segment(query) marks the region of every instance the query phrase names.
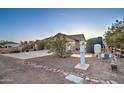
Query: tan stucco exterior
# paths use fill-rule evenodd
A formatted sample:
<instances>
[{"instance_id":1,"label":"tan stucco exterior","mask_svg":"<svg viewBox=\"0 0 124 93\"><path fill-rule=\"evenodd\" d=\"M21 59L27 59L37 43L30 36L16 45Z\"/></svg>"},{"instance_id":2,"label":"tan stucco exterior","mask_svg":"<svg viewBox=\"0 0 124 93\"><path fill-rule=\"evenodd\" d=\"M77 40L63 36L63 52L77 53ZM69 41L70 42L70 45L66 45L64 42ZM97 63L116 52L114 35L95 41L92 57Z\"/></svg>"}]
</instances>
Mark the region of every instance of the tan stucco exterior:
<instances>
[{"instance_id":1,"label":"tan stucco exterior","mask_svg":"<svg viewBox=\"0 0 124 93\"><path fill-rule=\"evenodd\" d=\"M67 39L69 43L68 47L72 49L70 50L74 50L79 49L79 41L74 40L69 38L67 38Z\"/></svg>"}]
</instances>

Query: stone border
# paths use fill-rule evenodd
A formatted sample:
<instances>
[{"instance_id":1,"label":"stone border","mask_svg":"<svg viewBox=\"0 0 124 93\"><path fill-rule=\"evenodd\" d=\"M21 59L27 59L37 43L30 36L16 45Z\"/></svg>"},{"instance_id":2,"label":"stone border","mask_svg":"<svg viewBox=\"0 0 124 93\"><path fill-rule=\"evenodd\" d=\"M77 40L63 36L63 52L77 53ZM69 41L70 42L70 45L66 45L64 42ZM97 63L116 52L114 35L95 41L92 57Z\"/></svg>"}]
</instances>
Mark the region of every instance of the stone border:
<instances>
[{"instance_id":1,"label":"stone border","mask_svg":"<svg viewBox=\"0 0 124 93\"><path fill-rule=\"evenodd\" d=\"M38 65L34 63L30 62L25 62L22 64L27 64L39 69L44 69L46 71L51 71L49 72L64 74L62 75L66 76L69 74L73 72L65 72L63 69L59 69L51 68L45 65ZM93 78L89 78L87 75L86 77L83 73L79 73L81 74L77 75L85 79L84 80L84 81L93 82L97 84L119 84L115 81L111 80L104 80Z\"/></svg>"}]
</instances>

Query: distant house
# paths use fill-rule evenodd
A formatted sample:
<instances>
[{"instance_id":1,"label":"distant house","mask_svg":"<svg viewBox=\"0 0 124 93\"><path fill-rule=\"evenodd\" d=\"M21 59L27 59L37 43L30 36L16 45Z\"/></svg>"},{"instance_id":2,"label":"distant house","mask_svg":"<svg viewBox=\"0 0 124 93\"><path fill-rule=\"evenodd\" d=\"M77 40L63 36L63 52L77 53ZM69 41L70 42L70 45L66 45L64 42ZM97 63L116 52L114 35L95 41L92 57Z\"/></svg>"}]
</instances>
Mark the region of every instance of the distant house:
<instances>
[{"instance_id":1,"label":"distant house","mask_svg":"<svg viewBox=\"0 0 124 93\"><path fill-rule=\"evenodd\" d=\"M16 48L20 46L20 44L18 43L13 42L9 41L5 43L4 46L6 48Z\"/></svg>"},{"instance_id":2,"label":"distant house","mask_svg":"<svg viewBox=\"0 0 124 93\"><path fill-rule=\"evenodd\" d=\"M9 41L4 41L6 42L1 42L0 45L0 53L7 53L18 52L20 50L18 50L20 46L20 44L18 43L13 42Z\"/></svg>"},{"instance_id":3,"label":"distant house","mask_svg":"<svg viewBox=\"0 0 124 93\"><path fill-rule=\"evenodd\" d=\"M74 35L67 35L67 40L69 41L70 45L70 46L67 47L70 48L72 50L79 50L80 48L80 41L86 41L84 35L85 34L78 34Z\"/></svg>"},{"instance_id":4,"label":"distant house","mask_svg":"<svg viewBox=\"0 0 124 93\"><path fill-rule=\"evenodd\" d=\"M20 44L15 42L9 41L4 41L6 42L1 42L0 44L0 48L15 48L20 46Z\"/></svg>"}]
</instances>

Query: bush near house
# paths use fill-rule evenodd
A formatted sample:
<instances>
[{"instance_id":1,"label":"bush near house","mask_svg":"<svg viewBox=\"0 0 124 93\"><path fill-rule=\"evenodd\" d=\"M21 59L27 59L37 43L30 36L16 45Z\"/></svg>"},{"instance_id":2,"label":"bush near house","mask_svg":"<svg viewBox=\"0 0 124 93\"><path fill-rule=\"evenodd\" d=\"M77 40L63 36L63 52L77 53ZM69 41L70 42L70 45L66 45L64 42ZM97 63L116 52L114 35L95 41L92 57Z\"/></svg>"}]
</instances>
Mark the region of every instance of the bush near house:
<instances>
[{"instance_id":1,"label":"bush near house","mask_svg":"<svg viewBox=\"0 0 124 93\"><path fill-rule=\"evenodd\" d=\"M35 43L37 42L31 41L26 41L22 42L22 40L20 43L22 47L22 52L23 52L36 51L35 47Z\"/></svg>"},{"instance_id":2,"label":"bush near house","mask_svg":"<svg viewBox=\"0 0 124 93\"><path fill-rule=\"evenodd\" d=\"M51 51L52 51L58 56L62 58L64 58L70 55L70 51L68 51L67 52L66 47L68 43L68 42L65 35L60 33L59 33L53 37L50 41L51 47Z\"/></svg>"},{"instance_id":3,"label":"bush near house","mask_svg":"<svg viewBox=\"0 0 124 93\"><path fill-rule=\"evenodd\" d=\"M51 49L52 45L53 44L51 44L54 37L50 37L46 39L45 48L46 49Z\"/></svg>"},{"instance_id":4,"label":"bush near house","mask_svg":"<svg viewBox=\"0 0 124 93\"><path fill-rule=\"evenodd\" d=\"M35 44L36 43L38 47L38 50L42 50L46 48L45 47L46 42L43 40L36 40Z\"/></svg>"}]
</instances>

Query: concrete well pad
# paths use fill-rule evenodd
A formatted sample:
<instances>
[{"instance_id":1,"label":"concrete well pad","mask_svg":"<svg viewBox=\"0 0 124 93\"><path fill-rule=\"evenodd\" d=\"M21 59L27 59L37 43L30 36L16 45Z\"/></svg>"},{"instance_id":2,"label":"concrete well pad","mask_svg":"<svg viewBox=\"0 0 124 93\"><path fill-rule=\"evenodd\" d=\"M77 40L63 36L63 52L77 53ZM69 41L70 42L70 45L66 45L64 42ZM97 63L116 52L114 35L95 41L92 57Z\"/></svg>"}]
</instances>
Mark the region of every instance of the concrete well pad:
<instances>
[{"instance_id":1,"label":"concrete well pad","mask_svg":"<svg viewBox=\"0 0 124 93\"><path fill-rule=\"evenodd\" d=\"M79 62L74 68L82 70L87 70L89 66L89 64L87 64L81 65Z\"/></svg>"},{"instance_id":2,"label":"concrete well pad","mask_svg":"<svg viewBox=\"0 0 124 93\"><path fill-rule=\"evenodd\" d=\"M85 58L89 58L93 57L93 54L87 53L85 54ZM80 54L72 54L71 57L80 58Z\"/></svg>"}]
</instances>

